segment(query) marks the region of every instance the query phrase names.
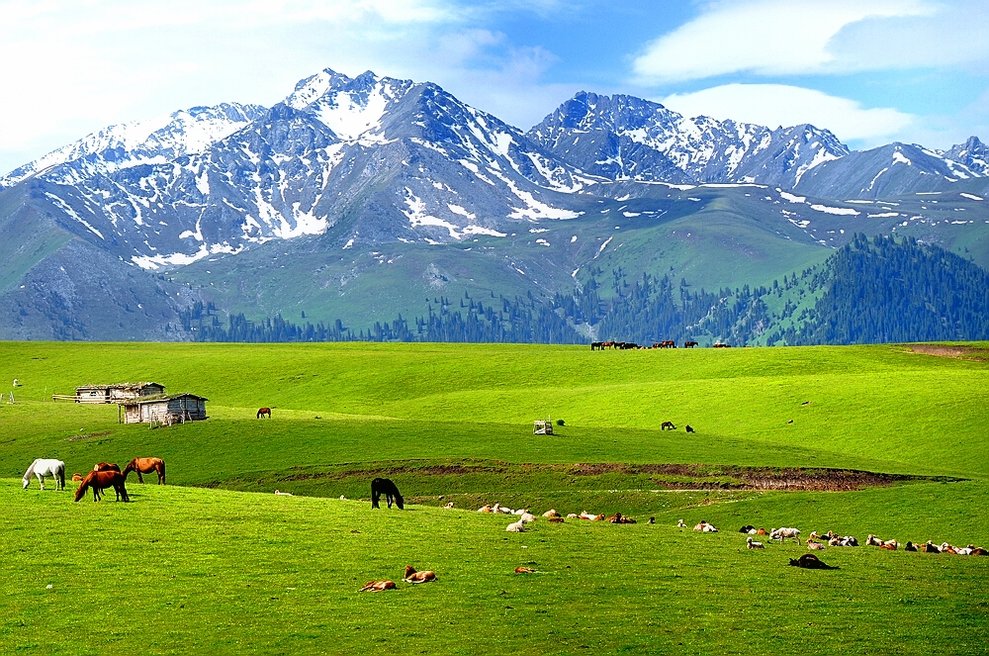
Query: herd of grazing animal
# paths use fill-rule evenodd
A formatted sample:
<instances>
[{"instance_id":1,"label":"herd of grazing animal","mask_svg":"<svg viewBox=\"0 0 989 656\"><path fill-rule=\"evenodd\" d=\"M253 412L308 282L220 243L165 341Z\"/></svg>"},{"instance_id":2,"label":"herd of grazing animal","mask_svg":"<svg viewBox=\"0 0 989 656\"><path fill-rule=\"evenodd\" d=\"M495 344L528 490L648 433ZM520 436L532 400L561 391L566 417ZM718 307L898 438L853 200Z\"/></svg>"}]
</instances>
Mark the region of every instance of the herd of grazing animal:
<instances>
[{"instance_id":1,"label":"herd of grazing animal","mask_svg":"<svg viewBox=\"0 0 989 656\"><path fill-rule=\"evenodd\" d=\"M134 458L122 469L117 463L103 462L96 463L93 468L84 475L77 472L70 479L79 485L74 494L74 501L78 502L85 496L87 491L92 490L94 502L101 500L105 490L113 488L117 501L129 502L130 498L125 486L126 478L131 471L137 472L139 482L144 483L142 474L157 473L159 484L165 484L165 464L162 458ZM48 476L54 477L57 483L56 490L65 489L65 465L63 461L52 459L35 459L23 476L23 489L28 488L32 476L37 476L41 490L45 490L44 479Z\"/></svg>"},{"instance_id":2,"label":"herd of grazing animal","mask_svg":"<svg viewBox=\"0 0 989 656\"><path fill-rule=\"evenodd\" d=\"M766 551L766 542L755 540L751 535L764 536L768 541L783 543L789 539L801 544L800 529L793 527L774 528L769 530L745 524L739 532L746 534L746 549ZM498 503L481 506L476 512L487 514L506 514L519 518L505 529L510 532L523 532L528 524L538 519L526 508L514 510ZM814 531L808 537L805 544L809 550L823 549L826 544L832 546L858 546L858 541L852 536L840 536L830 531L822 535ZM929 541L911 550L934 552L943 552L976 555L989 555L985 549L971 545L964 548L954 547L948 544L936 545ZM788 564L794 567L817 570L837 570L841 568L826 563L813 553L805 553L797 558L789 560ZM618 512L608 517L601 513L595 514L584 511L578 514L572 513L565 518L596 522L627 523L635 524L635 520L627 517ZM435 571L419 572L409 564L401 581L413 585L437 580ZM397 588L392 580L371 580L361 588L360 592L377 592ZM692 527L694 531L702 533L717 533L718 529L706 520L702 520ZM565 519L555 508L541 514L549 522L561 522ZM881 541L871 534L865 544L888 548L889 541ZM519 566L514 569L514 574L530 574L538 572L527 566ZM690 528L684 520L679 519L676 526L681 529Z\"/></svg>"},{"instance_id":3,"label":"herd of grazing animal","mask_svg":"<svg viewBox=\"0 0 989 656\"><path fill-rule=\"evenodd\" d=\"M930 540L922 544L916 544L910 541L902 544L896 540L883 540L870 533L864 544L868 546L874 546L884 550L895 551L901 548L905 551L933 553L944 553L962 555L989 555L989 550L970 544L965 547L958 547L945 542L939 545L934 544ZM809 550L818 551L831 547L856 547L860 544L854 536L838 534L832 531L823 534L813 531L808 535L805 544ZM789 527L767 530L762 528L758 529L751 525L745 525L738 531L750 535L767 535L769 539L782 543L789 538L800 544L800 529ZM752 537L746 537L747 549L765 549L764 543L754 541ZM791 565L810 568L835 569L814 564L797 564L791 560ZM809 554L807 561L813 561L817 558ZM681 519L678 527L683 527Z\"/></svg>"},{"instance_id":4,"label":"herd of grazing animal","mask_svg":"<svg viewBox=\"0 0 989 656\"><path fill-rule=\"evenodd\" d=\"M570 513L565 517L555 509L550 509L543 513L542 517L549 523L563 523L567 519L571 519L618 524L636 524L636 520L619 512L607 516L603 513L591 513L585 510L580 513ZM487 504L477 509L477 513L488 514L505 514L519 517L506 527L505 531L519 533L527 530L527 525L536 521L537 517L524 508L514 510L499 503Z\"/></svg>"},{"instance_id":5,"label":"herd of grazing animal","mask_svg":"<svg viewBox=\"0 0 989 656\"><path fill-rule=\"evenodd\" d=\"M595 341L590 344L592 351L597 350L614 349L619 350L642 349L662 349L677 348L677 344L675 340L665 340L653 342L650 346L642 345L634 342L610 340L605 341ZM683 344L683 348L693 348L699 345L697 341L689 340L685 340ZM723 344L719 346L727 346Z\"/></svg>"}]
</instances>

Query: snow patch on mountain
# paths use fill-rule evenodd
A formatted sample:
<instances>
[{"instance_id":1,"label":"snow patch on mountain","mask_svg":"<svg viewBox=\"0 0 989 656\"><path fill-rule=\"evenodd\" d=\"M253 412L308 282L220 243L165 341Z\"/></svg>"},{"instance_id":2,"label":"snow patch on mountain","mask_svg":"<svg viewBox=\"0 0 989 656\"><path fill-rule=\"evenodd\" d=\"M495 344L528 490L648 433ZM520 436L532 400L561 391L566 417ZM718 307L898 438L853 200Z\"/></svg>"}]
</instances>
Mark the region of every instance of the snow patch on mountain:
<instances>
[{"instance_id":1,"label":"snow patch on mountain","mask_svg":"<svg viewBox=\"0 0 989 656\"><path fill-rule=\"evenodd\" d=\"M852 208L841 208L831 207L820 204L812 204L808 207L816 211L834 215L838 215L857 216L861 214L860 212Z\"/></svg>"}]
</instances>

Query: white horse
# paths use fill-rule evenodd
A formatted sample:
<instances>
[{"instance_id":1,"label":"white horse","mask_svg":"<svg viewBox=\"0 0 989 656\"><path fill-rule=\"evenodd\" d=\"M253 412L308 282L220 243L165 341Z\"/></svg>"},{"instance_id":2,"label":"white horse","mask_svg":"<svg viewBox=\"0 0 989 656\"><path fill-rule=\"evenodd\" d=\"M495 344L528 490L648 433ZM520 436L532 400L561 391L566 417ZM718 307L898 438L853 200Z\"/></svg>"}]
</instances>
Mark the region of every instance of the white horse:
<instances>
[{"instance_id":1,"label":"white horse","mask_svg":"<svg viewBox=\"0 0 989 656\"><path fill-rule=\"evenodd\" d=\"M65 462L55 459L35 459L23 475L23 488L25 489L29 486L31 476L37 476L41 490L45 489L44 481L46 476L55 477L58 490L63 490L65 486Z\"/></svg>"}]
</instances>

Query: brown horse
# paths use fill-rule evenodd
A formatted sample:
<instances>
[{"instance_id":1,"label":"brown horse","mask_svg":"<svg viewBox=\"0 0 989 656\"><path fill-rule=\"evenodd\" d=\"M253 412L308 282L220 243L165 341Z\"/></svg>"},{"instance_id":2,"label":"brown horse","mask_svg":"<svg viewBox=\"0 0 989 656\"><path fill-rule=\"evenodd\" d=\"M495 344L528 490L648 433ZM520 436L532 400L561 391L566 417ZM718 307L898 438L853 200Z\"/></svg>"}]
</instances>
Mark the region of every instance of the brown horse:
<instances>
[{"instance_id":1,"label":"brown horse","mask_svg":"<svg viewBox=\"0 0 989 656\"><path fill-rule=\"evenodd\" d=\"M127 465L122 473L125 480L130 471L136 471L140 483L144 483L142 474L149 474L156 471L158 478L158 484L162 485L165 484L165 460L155 457L133 458Z\"/></svg>"},{"instance_id":2,"label":"brown horse","mask_svg":"<svg viewBox=\"0 0 989 656\"><path fill-rule=\"evenodd\" d=\"M405 573L402 580L407 583L416 584L434 581L438 580L434 571L418 571L410 565L407 565L405 569Z\"/></svg>"},{"instance_id":3,"label":"brown horse","mask_svg":"<svg viewBox=\"0 0 989 656\"><path fill-rule=\"evenodd\" d=\"M372 580L365 584L360 590L360 592L378 592L396 588L396 584L390 580Z\"/></svg>"},{"instance_id":4,"label":"brown horse","mask_svg":"<svg viewBox=\"0 0 989 656\"><path fill-rule=\"evenodd\" d=\"M99 462L94 466L93 471L115 471L120 472L121 470L118 464L114 463L103 462Z\"/></svg>"},{"instance_id":5,"label":"brown horse","mask_svg":"<svg viewBox=\"0 0 989 656\"><path fill-rule=\"evenodd\" d=\"M85 495L86 490L90 488L93 490L94 502L99 500L102 496L102 491L108 488L113 487L116 493L116 501L130 502L124 483L125 479L123 474L118 471L109 470L107 471L92 471L88 473L75 493L74 500L76 502L80 501Z\"/></svg>"},{"instance_id":6,"label":"brown horse","mask_svg":"<svg viewBox=\"0 0 989 656\"><path fill-rule=\"evenodd\" d=\"M262 407L258 409L256 417L259 419L264 417L271 418L271 408L267 407Z\"/></svg>"}]
</instances>

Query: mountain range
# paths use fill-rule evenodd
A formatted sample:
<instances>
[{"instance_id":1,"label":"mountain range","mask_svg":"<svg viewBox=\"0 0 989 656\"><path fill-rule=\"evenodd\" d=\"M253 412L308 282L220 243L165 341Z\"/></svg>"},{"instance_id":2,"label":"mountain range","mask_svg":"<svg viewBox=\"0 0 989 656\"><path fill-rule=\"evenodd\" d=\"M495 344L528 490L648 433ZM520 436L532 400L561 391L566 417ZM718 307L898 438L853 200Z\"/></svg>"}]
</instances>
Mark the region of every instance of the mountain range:
<instances>
[{"instance_id":1,"label":"mountain range","mask_svg":"<svg viewBox=\"0 0 989 656\"><path fill-rule=\"evenodd\" d=\"M428 338L424 325L446 316L441 339L472 339L466 326L477 299L499 307L498 330L479 338L547 341L690 336L707 343L728 339L750 343L787 343L814 332L805 324L825 318L780 311L745 330L709 326L685 316L661 326L652 319L613 325L629 335L601 335L626 302L628 289L646 279L672 281L683 292L664 301L678 308L743 299L745 289L768 288L788 279L818 280L836 253L860 236L894 238L915 249L941 248L958 256L951 266L989 268L989 151L977 137L943 151L899 143L853 152L829 131L809 125L775 128L703 117L688 118L645 99L580 92L526 132L458 100L435 84L392 79L368 72L354 78L327 69L300 81L284 100L270 108L232 103L178 111L161 120L109 126L0 177L0 298L8 309L0 318L0 337L7 339L173 340L259 336L258 330L236 333L233 325L289 325L300 338L369 339ZM949 322L953 331L940 338L985 339L981 328ZM593 291L595 312L568 310ZM551 335L517 324L527 322L560 325ZM967 289L944 289L932 293L969 298ZM804 288L805 299L822 297Z\"/></svg>"}]
</instances>

